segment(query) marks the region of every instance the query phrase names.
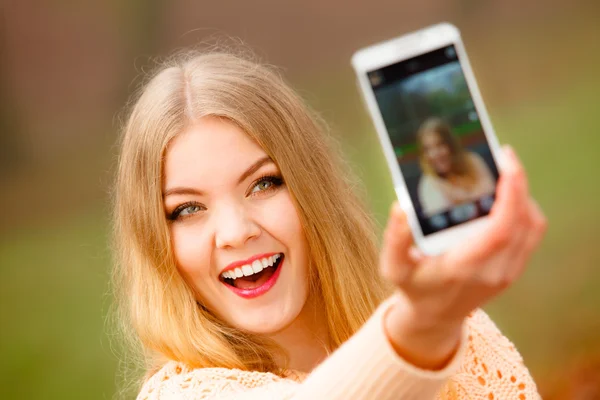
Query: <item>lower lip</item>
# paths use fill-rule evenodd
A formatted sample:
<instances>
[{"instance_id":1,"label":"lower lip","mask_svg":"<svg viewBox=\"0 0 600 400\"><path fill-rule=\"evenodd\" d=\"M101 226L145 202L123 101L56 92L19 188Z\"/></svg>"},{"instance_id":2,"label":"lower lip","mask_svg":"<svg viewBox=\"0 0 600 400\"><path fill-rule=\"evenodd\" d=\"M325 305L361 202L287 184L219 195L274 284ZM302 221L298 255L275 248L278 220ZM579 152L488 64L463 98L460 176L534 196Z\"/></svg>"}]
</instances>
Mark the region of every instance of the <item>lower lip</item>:
<instances>
[{"instance_id":1,"label":"lower lip","mask_svg":"<svg viewBox=\"0 0 600 400\"><path fill-rule=\"evenodd\" d=\"M272 288L276 283L281 271L285 258L283 258L279 264L277 269L269 279L262 285L256 288L252 289L240 289L230 285L224 283L229 289L239 296L248 299L257 297L264 294Z\"/></svg>"}]
</instances>

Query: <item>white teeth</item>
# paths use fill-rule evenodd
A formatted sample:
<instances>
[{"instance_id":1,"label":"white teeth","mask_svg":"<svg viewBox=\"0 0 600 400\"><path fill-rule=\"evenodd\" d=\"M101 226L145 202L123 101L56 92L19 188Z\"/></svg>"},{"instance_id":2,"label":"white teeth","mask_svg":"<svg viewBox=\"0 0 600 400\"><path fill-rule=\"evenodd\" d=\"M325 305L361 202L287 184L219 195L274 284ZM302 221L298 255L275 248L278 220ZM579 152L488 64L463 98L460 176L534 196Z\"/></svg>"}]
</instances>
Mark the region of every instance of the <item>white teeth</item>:
<instances>
[{"instance_id":1,"label":"white teeth","mask_svg":"<svg viewBox=\"0 0 600 400\"><path fill-rule=\"evenodd\" d=\"M263 270L263 265L261 261L260 260L256 260L252 263L252 267L253 273L257 273Z\"/></svg>"},{"instance_id":2,"label":"white teeth","mask_svg":"<svg viewBox=\"0 0 600 400\"><path fill-rule=\"evenodd\" d=\"M272 266L281 256L281 254L276 254L276 255L258 260L253 261L253 263L244 265L231 270L226 271L221 274L223 278L230 279L234 279L245 276L249 276L261 272L265 268Z\"/></svg>"},{"instance_id":3,"label":"white teeth","mask_svg":"<svg viewBox=\"0 0 600 400\"><path fill-rule=\"evenodd\" d=\"M254 272L251 266L249 265L243 265L242 267L242 271L244 275L244 276L248 276L254 274Z\"/></svg>"}]
</instances>

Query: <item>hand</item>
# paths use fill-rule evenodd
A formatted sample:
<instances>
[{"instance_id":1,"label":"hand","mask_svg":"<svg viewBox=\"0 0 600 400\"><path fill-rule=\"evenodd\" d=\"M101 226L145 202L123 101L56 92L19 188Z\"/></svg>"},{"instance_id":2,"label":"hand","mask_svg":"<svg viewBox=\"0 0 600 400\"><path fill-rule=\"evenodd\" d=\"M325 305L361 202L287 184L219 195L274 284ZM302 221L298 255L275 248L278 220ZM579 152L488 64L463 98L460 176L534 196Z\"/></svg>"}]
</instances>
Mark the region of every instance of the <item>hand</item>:
<instances>
[{"instance_id":1,"label":"hand","mask_svg":"<svg viewBox=\"0 0 600 400\"><path fill-rule=\"evenodd\" d=\"M489 216L489 224L484 232L470 239L462 245L438 256L425 256L413 247L412 236L405 216L398 204L393 205L385 234L381 257L381 270L384 277L398 287L398 299L385 316L386 333L400 355L417 366L433 369L443 367L452 356L459 342L462 324L470 312L486 303L511 285L522 273L532 253L538 246L546 230L546 219L533 199L529 195L526 176L521 164L512 150L506 147L505 152L507 161L498 184L496 201Z\"/></svg>"}]
</instances>

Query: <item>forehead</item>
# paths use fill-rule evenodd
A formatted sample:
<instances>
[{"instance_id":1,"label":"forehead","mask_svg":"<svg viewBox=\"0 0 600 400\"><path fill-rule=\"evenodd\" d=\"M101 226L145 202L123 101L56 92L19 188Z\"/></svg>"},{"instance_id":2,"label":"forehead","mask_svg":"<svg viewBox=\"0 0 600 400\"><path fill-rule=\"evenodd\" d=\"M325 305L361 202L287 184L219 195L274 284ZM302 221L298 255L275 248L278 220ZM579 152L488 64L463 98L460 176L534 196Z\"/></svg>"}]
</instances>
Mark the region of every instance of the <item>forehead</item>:
<instances>
[{"instance_id":1,"label":"forehead","mask_svg":"<svg viewBox=\"0 0 600 400\"><path fill-rule=\"evenodd\" d=\"M246 168L258 159L266 155L263 149L238 127L231 122L213 117L205 117L196 122L172 140L165 153L164 172L164 186L175 186L204 187L216 183L224 184L228 179L237 179Z\"/></svg>"},{"instance_id":2,"label":"forehead","mask_svg":"<svg viewBox=\"0 0 600 400\"><path fill-rule=\"evenodd\" d=\"M422 142L426 144L435 144L442 141L441 135L439 135L436 131L432 130L431 130L424 132L422 136Z\"/></svg>"}]
</instances>

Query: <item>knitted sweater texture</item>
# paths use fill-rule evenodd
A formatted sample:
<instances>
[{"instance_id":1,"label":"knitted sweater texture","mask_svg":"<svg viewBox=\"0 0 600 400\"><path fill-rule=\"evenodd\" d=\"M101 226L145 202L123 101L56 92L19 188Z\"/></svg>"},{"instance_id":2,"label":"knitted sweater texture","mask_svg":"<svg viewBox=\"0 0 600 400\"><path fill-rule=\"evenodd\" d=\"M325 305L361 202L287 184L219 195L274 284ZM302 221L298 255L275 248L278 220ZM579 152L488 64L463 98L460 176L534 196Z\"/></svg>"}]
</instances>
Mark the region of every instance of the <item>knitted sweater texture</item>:
<instances>
[{"instance_id":1,"label":"knitted sweater texture","mask_svg":"<svg viewBox=\"0 0 600 400\"><path fill-rule=\"evenodd\" d=\"M497 399L536 400L540 399L536 386L516 349L482 310L474 311L465 324L460 347L451 361L444 369L437 371L422 370L408 363L398 356L389 342L383 328L383 315L389 304L384 303L355 335L334 352L309 374L294 372L284 378L268 373L219 368L192 369L180 362L171 361L144 383L137 400L289 400L327 399L426 400L492 400Z\"/></svg>"}]
</instances>

